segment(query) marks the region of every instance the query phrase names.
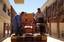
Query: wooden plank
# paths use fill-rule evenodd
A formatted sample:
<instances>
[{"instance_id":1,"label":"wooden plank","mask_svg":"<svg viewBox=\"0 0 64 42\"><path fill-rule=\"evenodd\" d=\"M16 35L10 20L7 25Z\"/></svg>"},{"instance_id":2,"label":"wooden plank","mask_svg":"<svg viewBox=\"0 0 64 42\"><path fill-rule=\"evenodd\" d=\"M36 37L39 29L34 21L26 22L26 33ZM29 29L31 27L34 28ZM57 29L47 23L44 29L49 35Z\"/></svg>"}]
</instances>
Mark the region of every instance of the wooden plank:
<instances>
[{"instance_id":1,"label":"wooden plank","mask_svg":"<svg viewBox=\"0 0 64 42\"><path fill-rule=\"evenodd\" d=\"M32 36L26 37L28 36L24 37L19 37L21 36L17 37L19 36L15 37L14 36L12 37L11 38L11 42L47 42L47 36L43 36L43 38L40 34L40 36Z\"/></svg>"}]
</instances>

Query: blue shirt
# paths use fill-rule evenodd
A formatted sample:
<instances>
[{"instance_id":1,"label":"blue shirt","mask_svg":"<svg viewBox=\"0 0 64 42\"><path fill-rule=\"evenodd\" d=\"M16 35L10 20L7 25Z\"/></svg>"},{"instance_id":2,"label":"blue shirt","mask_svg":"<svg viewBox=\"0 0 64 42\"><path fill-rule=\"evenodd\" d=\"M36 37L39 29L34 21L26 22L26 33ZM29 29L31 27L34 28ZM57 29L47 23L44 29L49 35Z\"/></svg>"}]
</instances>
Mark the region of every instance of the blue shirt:
<instances>
[{"instance_id":1,"label":"blue shirt","mask_svg":"<svg viewBox=\"0 0 64 42\"><path fill-rule=\"evenodd\" d=\"M13 28L14 26L13 30L14 32L18 32L20 28L20 17L21 16L17 15L13 18Z\"/></svg>"}]
</instances>

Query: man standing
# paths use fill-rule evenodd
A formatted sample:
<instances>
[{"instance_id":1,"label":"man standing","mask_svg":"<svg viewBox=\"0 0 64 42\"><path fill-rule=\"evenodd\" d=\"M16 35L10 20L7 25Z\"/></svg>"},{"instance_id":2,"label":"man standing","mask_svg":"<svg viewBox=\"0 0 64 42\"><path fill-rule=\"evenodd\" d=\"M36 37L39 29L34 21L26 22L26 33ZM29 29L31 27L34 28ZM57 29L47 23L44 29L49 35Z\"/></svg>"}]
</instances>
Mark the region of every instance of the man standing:
<instances>
[{"instance_id":1,"label":"man standing","mask_svg":"<svg viewBox=\"0 0 64 42\"><path fill-rule=\"evenodd\" d=\"M21 16L17 15L13 18L13 28L14 26L13 30L16 36L21 35L20 30L20 17Z\"/></svg>"},{"instance_id":2,"label":"man standing","mask_svg":"<svg viewBox=\"0 0 64 42\"><path fill-rule=\"evenodd\" d=\"M44 15L41 11L39 7L37 10L38 10L36 14L35 13L35 18L37 25L38 30L39 29L41 36L43 33L43 36L45 32L46 32L44 20Z\"/></svg>"}]
</instances>

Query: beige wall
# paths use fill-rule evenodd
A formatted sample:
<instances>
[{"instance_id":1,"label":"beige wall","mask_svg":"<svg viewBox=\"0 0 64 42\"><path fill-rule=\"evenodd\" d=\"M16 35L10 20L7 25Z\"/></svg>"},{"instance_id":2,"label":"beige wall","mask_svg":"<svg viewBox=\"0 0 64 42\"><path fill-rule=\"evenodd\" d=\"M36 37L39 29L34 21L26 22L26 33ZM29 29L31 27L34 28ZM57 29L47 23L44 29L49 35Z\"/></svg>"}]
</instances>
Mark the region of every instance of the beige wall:
<instances>
[{"instance_id":1,"label":"beige wall","mask_svg":"<svg viewBox=\"0 0 64 42\"><path fill-rule=\"evenodd\" d=\"M59 25L60 29L60 35L62 38L62 33L64 33L64 23L59 23L60 27Z\"/></svg>"},{"instance_id":2,"label":"beige wall","mask_svg":"<svg viewBox=\"0 0 64 42\"><path fill-rule=\"evenodd\" d=\"M58 30L58 28L57 28L57 23L51 23L51 26L50 25L49 23L47 23L48 24L48 30L50 32L50 29L51 29L51 35L55 37L58 37L58 31L57 30ZM64 23L59 23L59 35L60 35L60 37L62 37L62 33L64 33ZM50 27L52 27L50 28Z\"/></svg>"},{"instance_id":3,"label":"beige wall","mask_svg":"<svg viewBox=\"0 0 64 42\"><path fill-rule=\"evenodd\" d=\"M48 29L50 34L51 32L52 36L56 37L59 36L61 37L63 35L61 35L63 31L64 33L64 23L59 22L58 24L58 20L57 22L51 23L51 26L50 23L46 23L48 24ZM46 11L46 7L48 7L53 4L56 0L48 0L41 8L42 12ZM62 16L63 16L63 15L62 14ZM51 30L50 31L50 29L51 29Z\"/></svg>"},{"instance_id":4,"label":"beige wall","mask_svg":"<svg viewBox=\"0 0 64 42\"><path fill-rule=\"evenodd\" d=\"M9 22L10 24L10 18L11 20L10 16L7 15L4 11L0 9L0 18L6 22Z\"/></svg>"},{"instance_id":5,"label":"beige wall","mask_svg":"<svg viewBox=\"0 0 64 42\"><path fill-rule=\"evenodd\" d=\"M2 22L0 18L0 35L3 34L3 20Z\"/></svg>"},{"instance_id":6,"label":"beige wall","mask_svg":"<svg viewBox=\"0 0 64 42\"><path fill-rule=\"evenodd\" d=\"M3 4L0 4L0 37L4 36L3 35L4 23L6 23L10 24L10 18L11 20L10 16L6 15L8 14L6 13L2 10L3 6L2 8Z\"/></svg>"},{"instance_id":7,"label":"beige wall","mask_svg":"<svg viewBox=\"0 0 64 42\"><path fill-rule=\"evenodd\" d=\"M48 32L51 33L52 36L57 37L58 37L57 27L57 23L51 23L51 26L50 23L47 23L48 27Z\"/></svg>"},{"instance_id":8,"label":"beige wall","mask_svg":"<svg viewBox=\"0 0 64 42\"><path fill-rule=\"evenodd\" d=\"M58 31L57 27L57 23L51 23L51 32L52 36L58 37L58 34L57 29Z\"/></svg>"}]
</instances>

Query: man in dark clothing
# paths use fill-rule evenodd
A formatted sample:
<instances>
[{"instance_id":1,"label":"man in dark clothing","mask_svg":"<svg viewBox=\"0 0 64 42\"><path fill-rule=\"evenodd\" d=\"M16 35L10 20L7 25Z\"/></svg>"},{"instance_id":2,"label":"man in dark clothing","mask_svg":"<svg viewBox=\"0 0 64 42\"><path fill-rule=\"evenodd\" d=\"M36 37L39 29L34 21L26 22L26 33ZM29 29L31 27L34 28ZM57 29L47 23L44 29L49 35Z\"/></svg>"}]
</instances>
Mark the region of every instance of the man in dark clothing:
<instances>
[{"instance_id":1,"label":"man in dark clothing","mask_svg":"<svg viewBox=\"0 0 64 42\"><path fill-rule=\"evenodd\" d=\"M21 16L17 15L13 18L13 26L14 26L13 30L16 36L19 35L21 35L21 31L20 24L20 17Z\"/></svg>"},{"instance_id":2,"label":"man in dark clothing","mask_svg":"<svg viewBox=\"0 0 64 42\"><path fill-rule=\"evenodd\" d=\"M23 24L22 19L24 14L25 16L25 12L21 12L20 17L20 22L21 34L23 34L24 33L23 28Z\"/></svg>"},{"instance_id":3,"label":"man in dark clothing","mask_svg":"<svg viewBox=\"0 0 64 42\"><path fill-rule=\"evenodd\" d=\"M37 23L37 25L40 30L40 34L42 35L43 33L43 36L46 31L44 18L44 14L41 12L40 8L36 9L38 10L35 16L35 19Z\"/></svg>"}]
</instances>

